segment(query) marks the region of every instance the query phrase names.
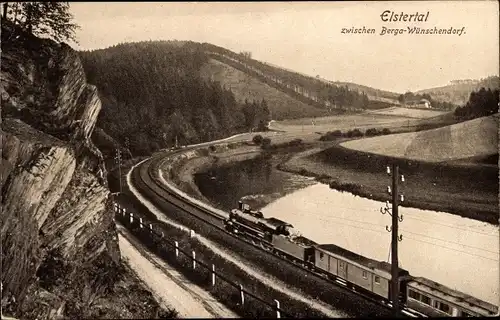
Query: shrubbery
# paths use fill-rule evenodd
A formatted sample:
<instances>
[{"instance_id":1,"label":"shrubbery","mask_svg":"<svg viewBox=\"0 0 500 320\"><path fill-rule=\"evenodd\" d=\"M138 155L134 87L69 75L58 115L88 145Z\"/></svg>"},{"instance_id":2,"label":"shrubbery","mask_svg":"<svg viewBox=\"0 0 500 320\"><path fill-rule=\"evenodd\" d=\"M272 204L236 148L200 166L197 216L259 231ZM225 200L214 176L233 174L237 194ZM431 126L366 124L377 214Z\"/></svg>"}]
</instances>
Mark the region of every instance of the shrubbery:
<instances>
[{"instance_id":1,"label":"shrubbery","mask_svg":"<svg viewBox=\"0 0 500 320\"><path fill-rule=\"evenodd\" d=\"M336 130L332 132L332 131L327 132L325 135L321 136L319 140L322 141L330 141L335 140L342 137L343 135L341 131L340 130Z\"/></svg>"},{"instance_id":2,"label":"shrubbery","mask_svg":"<svg viewBox=\"0 0 500 320\"><path fill-rule=\"evenodd\" d=\"M263 139L264 138L260 135L255 135L257 136L254 136L252 140L255 144L260 145L262 143Z\"/></svg>"},{"instance_id":3,"label":"shrubbery","mask_svg":"<svg viewBox=\"0 0 500 320\"><path fill-rule=\"evenodd\" d=\"M333 141L342 138L352 138L361 137L365 136L370 137L381 135L386 135L392 132L387 128L380 130L373 128L367 129L364 134L361 130L357 129L350 130L344 133L340 130L330 131L320 137L319 141Z\"/></svg>"},{"instance_id":4,"label":"shrubbery","mask_svg":"<svg viewBox=\"0 0 500 320\"><path fill-rule=\"evenodd\" d=\"M302 145L303 143L302 139L297 138L287 142L276 144L270 145L266 145L264 148L264 143L262 144L262 148L265 149L270 150L274 150L286 148L297 147ZM267 139L269 138L265 138L264 139L264 140ZM269 143L270 143L270 139L269 139Z\"/></svg>"},{"instance_id":5,"label":"shrubbery","mask_svg":"<svg viewBox=\"0 0 500 320\"><path fill-rule=\"evenodd\" d=\"M261 148L264 149L268 149L271 145L271 139L266 137L267 138L263 138L261 142Z\"/></svg>"},{"instance_id":6,"label":"shrubbery","mask_svg":"<svg viewBox=\"0 0 500 320\"><path fill-rule=\"evenodd\" d=\"M358 129L357 128L351 131L350 129L347 134L351 136L352 137L362 137L364 136L363 132L362 132Z\"/></svg>"},{"instance_id":7,"label":"shrubbery","mask_svg":"<svg viewBox=\"0 0 500 320\"><path fill-rule=\"evenodd\" d=\"M365 135L368 137L370 137L375 136L380 134L381 132L379 131L375 128L370 128L365 131Z\"/></svg>"}]
</instances>

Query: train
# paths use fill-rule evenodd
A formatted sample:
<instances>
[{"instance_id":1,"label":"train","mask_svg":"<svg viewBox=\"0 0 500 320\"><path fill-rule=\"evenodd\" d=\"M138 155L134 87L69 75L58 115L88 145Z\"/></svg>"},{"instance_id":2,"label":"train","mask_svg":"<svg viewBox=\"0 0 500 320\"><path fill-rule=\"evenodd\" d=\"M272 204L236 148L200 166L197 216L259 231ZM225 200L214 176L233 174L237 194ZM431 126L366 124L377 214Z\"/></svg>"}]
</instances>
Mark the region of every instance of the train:
<instances>
[{"instance_id":1,"label":"train","mask_svg":"<svg viewBox=\"0 0 500 320\"><path fill-rule=\"evenodd\" d=\"M302 266L324 277L343 284L355 292L374 298L387 305L392 301L391 283L392 277L390 264L384 261L379 261L371 259L332 244L319 244L302 236L290 223L274 218L265 218L262 212L253 210L246 204L239 200L237 208L231 210L229 216L224 221L226 230L238 236L246 238L262 248ZM433 317L459 317L492 316L497 315L498 310L497 306L445 286L423 277L414 277L406 270L399 268L398 273L400 287L398 299L401 305L425 315Z\"/></svg>"}]
</instances>

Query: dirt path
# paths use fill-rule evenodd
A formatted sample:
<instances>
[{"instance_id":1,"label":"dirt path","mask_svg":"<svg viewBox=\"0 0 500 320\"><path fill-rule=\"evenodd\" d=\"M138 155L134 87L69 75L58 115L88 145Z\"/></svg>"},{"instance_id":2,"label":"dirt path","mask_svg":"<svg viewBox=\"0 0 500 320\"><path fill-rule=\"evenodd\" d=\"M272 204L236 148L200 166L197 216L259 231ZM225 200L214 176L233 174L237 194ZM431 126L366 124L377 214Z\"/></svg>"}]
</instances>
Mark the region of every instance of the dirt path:
<instances>
[{"instance_id":1,"label":"dirt path","mask_svg":"<svg viewBox=\"0 0 500 320\"><path fill-rule=\"evenodd\" d=\"M123 259L127 262L137 275L152 292L155 297L164 308L173 308L179 312L179 316L183 318L235 318L239 316L220 303L210 295L210 293L190 282L179 272L151 253L133 236L122 226L118 225L119 234L119 244Z\"/></svg>"}]
</instances>

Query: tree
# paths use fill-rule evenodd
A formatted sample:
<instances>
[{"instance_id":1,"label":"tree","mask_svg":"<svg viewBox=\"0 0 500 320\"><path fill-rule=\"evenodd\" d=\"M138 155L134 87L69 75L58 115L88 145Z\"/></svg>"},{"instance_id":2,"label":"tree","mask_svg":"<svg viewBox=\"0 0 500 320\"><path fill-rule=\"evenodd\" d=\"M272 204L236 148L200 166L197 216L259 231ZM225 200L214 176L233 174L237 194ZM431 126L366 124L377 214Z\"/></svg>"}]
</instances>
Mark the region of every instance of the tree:
<instances>
[{"instance_id":1,"label":"tree","mask_svg":"<svg viewBox=\"0 0 500 320\"><path fill-rule=\"evenodd\" d=\"M483 86L479 91L475 91L471 92L469 100L465 106L457 108L455 111L455 115L465 120L479 117L488 116L498 112L499 100L499 89L492 90L489 87L487 91Z\"/></svg>"},{"instance_id":2,"label":"tree","mask_svg":"<svg viewBox=\"0 0 500 320\"><path fill-rule=\"evenodd\" d=\"M262 149L268 149L270 147L271 143L271 139L267 137L266 137L262 139L261 146Z\"/></svg>"},{"instance_id":3,"label":"tree","mask_svg":"<svg viewBox=\"0 0 500 320\"><path fill-rule=\"evenodd\" d=\"M253 137L252 141L256 144L258 145L262 143L263 139L264 138L260 135L257 135Z\"/></svg>"},{"instance_id":4,"label":"tree","mask_svg":"<svg viewBox=\"0 0 500 320\"><path fill-rule=\"evenodd\" d=\"M24 30L34 35L45 35L59 42L69 40L76 42L75 31L80 27L72 22L73 16L69 11L69 2L14 2L12 3L4 3L3 11L5 15L4 18L10 20Z\"/></svg>"}]
</instances>

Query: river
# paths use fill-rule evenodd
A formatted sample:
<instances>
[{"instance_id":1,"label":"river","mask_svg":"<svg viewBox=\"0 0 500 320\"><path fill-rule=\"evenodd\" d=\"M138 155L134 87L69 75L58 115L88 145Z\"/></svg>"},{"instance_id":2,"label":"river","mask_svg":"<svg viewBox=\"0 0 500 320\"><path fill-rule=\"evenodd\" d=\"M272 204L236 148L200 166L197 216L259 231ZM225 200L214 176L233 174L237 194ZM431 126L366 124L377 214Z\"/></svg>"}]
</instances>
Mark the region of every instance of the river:
<instances>
[{"instance_id":1,"label":"river","mask_svg":"<svg viewBox=\"0 0 500 320\"><path fill-rule=\"evenodd\" d=\"M391 218L388 214L382 215L379 209L386 204L330 189L327 185L313 182L308 178L286 173L273 169L277 159L268 160L256 159L214 169L197 175L195 180L203 194L218 207L225 210L235 207L238 199L246 195L248 199L260 199L251 205L261 207L265 217L275 217L289 222L305 236L319 243L332 243L373 259L390 261L390 233L384 228L391 223ZM499 294L499 232L497 226L447 213L401 207L399 212L404 216L399 229L404 238L399 244L399 258L401 266L415 276L422 276L494 304L498 306Z\"/></svg>"}]
</instances>

